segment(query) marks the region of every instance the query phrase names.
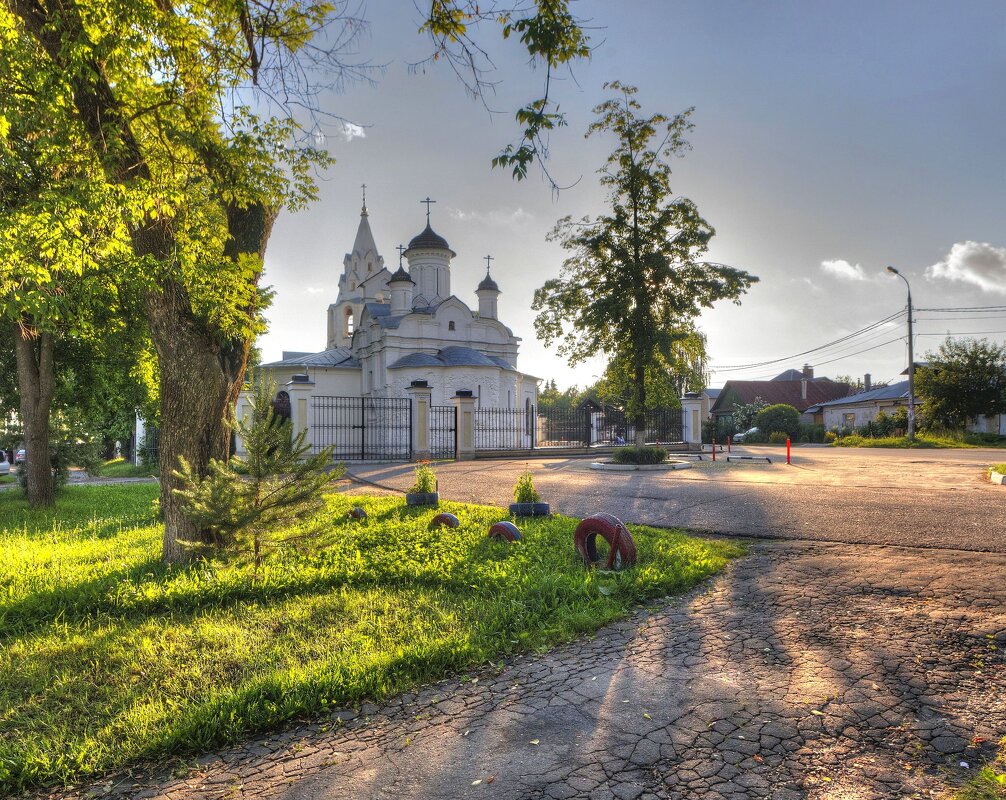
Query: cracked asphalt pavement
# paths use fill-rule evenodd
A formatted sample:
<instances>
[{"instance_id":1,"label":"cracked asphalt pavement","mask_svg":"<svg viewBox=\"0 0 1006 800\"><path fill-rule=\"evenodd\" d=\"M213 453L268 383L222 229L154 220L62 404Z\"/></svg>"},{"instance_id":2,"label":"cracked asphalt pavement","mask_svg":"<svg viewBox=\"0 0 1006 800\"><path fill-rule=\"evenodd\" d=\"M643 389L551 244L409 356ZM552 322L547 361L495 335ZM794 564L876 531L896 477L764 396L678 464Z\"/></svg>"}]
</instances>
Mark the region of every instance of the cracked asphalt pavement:
<instances>
[{"instance_id":1,"label":"cracked asphalt pavement","mask_svg":"<svg viewBox=\"0 0 1006 800\"><path fill-rule=\"evenodd\" d=\"M579 516L603 510L633 522L681 526L753 538L751 554L691 593L650 606L588 639L513 660L497 670L456 677L381 704L346 710L202 758L178 775L121 776L64 794L100 793L110 797L207 798L569 798L868 798L943 797L994 753L996 740L1006 734L1006 540L1002 518L1006 489L981 482L982 466L1002 459L987 451L852 451L797 449L796 464L705 464L676 473L598 473L574 458L530 461L537 488L559 511ZM504 505L524 461L438 465L442 496ZM410 467L377 465L351 468L356 477L395 489L409 485Z\"/></svg>"}]
</instances>

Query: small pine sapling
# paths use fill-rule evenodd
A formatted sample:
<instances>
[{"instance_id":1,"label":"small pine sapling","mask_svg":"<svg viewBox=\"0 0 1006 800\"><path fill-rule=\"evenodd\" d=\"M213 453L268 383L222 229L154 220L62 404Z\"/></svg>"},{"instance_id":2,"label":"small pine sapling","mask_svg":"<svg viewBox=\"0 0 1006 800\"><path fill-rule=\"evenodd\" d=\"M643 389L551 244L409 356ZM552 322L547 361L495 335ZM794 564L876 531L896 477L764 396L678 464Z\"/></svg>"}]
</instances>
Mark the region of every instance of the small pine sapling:
<instances>
[{"instance_id":1,"label":"small pine sapling","mask_svg":"<svg viewBox=\"0 0 1006 800\"><path fill-rule=\"evenodd\" d=\"M304 430L293 436L292 422L277 415L272 406L273 387L266 381L256 381L250 398L251 412L235 424L245 448L245 457L234 456L228 461L211 460L207 476L201 478L184 459L180 459L181 468L174 473L184 485L174 493L182 499L184 511L206 534L206 543L197 547L251 555L257 571L266 549L284 546L303 546L316 542L330 526L314 519L324 505L323 490L344 474L346 468L341 463L332 468L332 447L311 455Z\"/></svg>"}]
</instances>

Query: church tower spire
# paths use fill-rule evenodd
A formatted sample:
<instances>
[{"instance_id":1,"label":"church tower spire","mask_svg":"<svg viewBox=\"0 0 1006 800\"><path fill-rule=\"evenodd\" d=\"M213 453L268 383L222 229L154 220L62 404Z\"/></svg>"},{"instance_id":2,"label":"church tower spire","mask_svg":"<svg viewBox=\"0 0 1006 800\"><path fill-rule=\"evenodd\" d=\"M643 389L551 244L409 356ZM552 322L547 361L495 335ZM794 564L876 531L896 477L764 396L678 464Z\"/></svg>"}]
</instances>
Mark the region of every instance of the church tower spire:
<instances>
[{"instance_id":1,"label":"church tower spire","mask_svg":"<svg viewBox=\"0 0 1006 800\"><path fill-rule=\"evenodd\" d=\"M339 290L337 300L329 308L328 347L349 347L352 339L352 333L366 302L381 301L387 288L387 273L384 269L384 258L379 254L369 221L369 214L366 202L366 184L362 185L363 192L359 223L351 252L345 254L343 261L343 272L339 279ZM384 279L378 274L384 272Z\"/></svg>"}]
</instances>

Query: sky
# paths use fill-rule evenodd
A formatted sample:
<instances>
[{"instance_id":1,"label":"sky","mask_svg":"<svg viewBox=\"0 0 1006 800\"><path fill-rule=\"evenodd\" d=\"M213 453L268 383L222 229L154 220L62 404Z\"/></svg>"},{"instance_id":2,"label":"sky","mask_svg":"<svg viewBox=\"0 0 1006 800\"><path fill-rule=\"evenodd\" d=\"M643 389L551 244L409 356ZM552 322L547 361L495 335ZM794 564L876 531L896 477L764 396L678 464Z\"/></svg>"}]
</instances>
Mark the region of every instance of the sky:
<instances>
[{"instance_id":1,"label":"sky","mask_svg":"<svg viewBox=\"0 0 1006 800\"><path fill-rule=\"evenodd\" d=\"M325 348L327 306L335 300L344 255L353 245L365 182L369 220L386 267L397 268L397 245L406 243L425 226L424 197L433 197L432 226L458 254L452 264L452 292L473 307L488 255L500 290L499 317L522 339L518 368L564 387L591 384L605 367L602 356L573 367L534 337L533 290L560 272L565 251L545 238L560 217L602 214L606 198L596 176L615 140L583 136L610 79L637 86L644 112L672 115L694 105L692 151L672 164L674 194L690 197L716 230L707 259L747 270L761 279L736 305L725 301L702 313L698 324L707 337L712 387L731 379L765 379L808 362L819 376L872 374L874 381L895 380L907 364L906 315L906 284L884 269L893 264L912 285L918 361L951 333L1006 340L1006 2L779 2L583 0L572 7L590 28L593 57L559 76L551 88L569 124L551 137L547 167L563 189L556 194L536 170L522 183L489 166L491 158L518 135L512 111L540 95L542 79L516 41L501 42L498 30L487 26L479 35L496 67L489 108L472 99L445 62L416 66L431 53L431 44L418 30L422 15L410 0L371 0L361 6L369 26L346 59L372 64L371 80L353 81L320 97L321 109L346 121L326 123L325 142L336 163L320 177L320 198L305 211L280 216L266 252L265 282L277 292L260 345L265 360L278 359L282 350L315 351Z\"/></svg>"}]
</instances>

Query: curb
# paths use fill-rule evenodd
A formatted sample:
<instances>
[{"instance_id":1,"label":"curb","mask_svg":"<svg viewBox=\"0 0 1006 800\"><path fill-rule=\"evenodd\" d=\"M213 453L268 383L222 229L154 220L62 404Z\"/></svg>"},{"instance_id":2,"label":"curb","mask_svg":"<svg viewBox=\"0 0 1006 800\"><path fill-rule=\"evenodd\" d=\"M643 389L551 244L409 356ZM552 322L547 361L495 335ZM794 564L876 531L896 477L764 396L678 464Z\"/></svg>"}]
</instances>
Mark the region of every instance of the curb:
<instances>
[{"instance_id":1,"label":"curb","mask_svg":"<svg viewBox=\"0 0 1006 800\"><path fill-rule=\"evenodd\" d=\"M590 464L590 469L594 470L603 471L627 472L628 471L669 471L685 469L689 469L693 466L691 462L679 461L670 461L660 464L648 464L644 465L622 464L615 464L607 462L594 462Z\"/></svg>"}]
</instances>

